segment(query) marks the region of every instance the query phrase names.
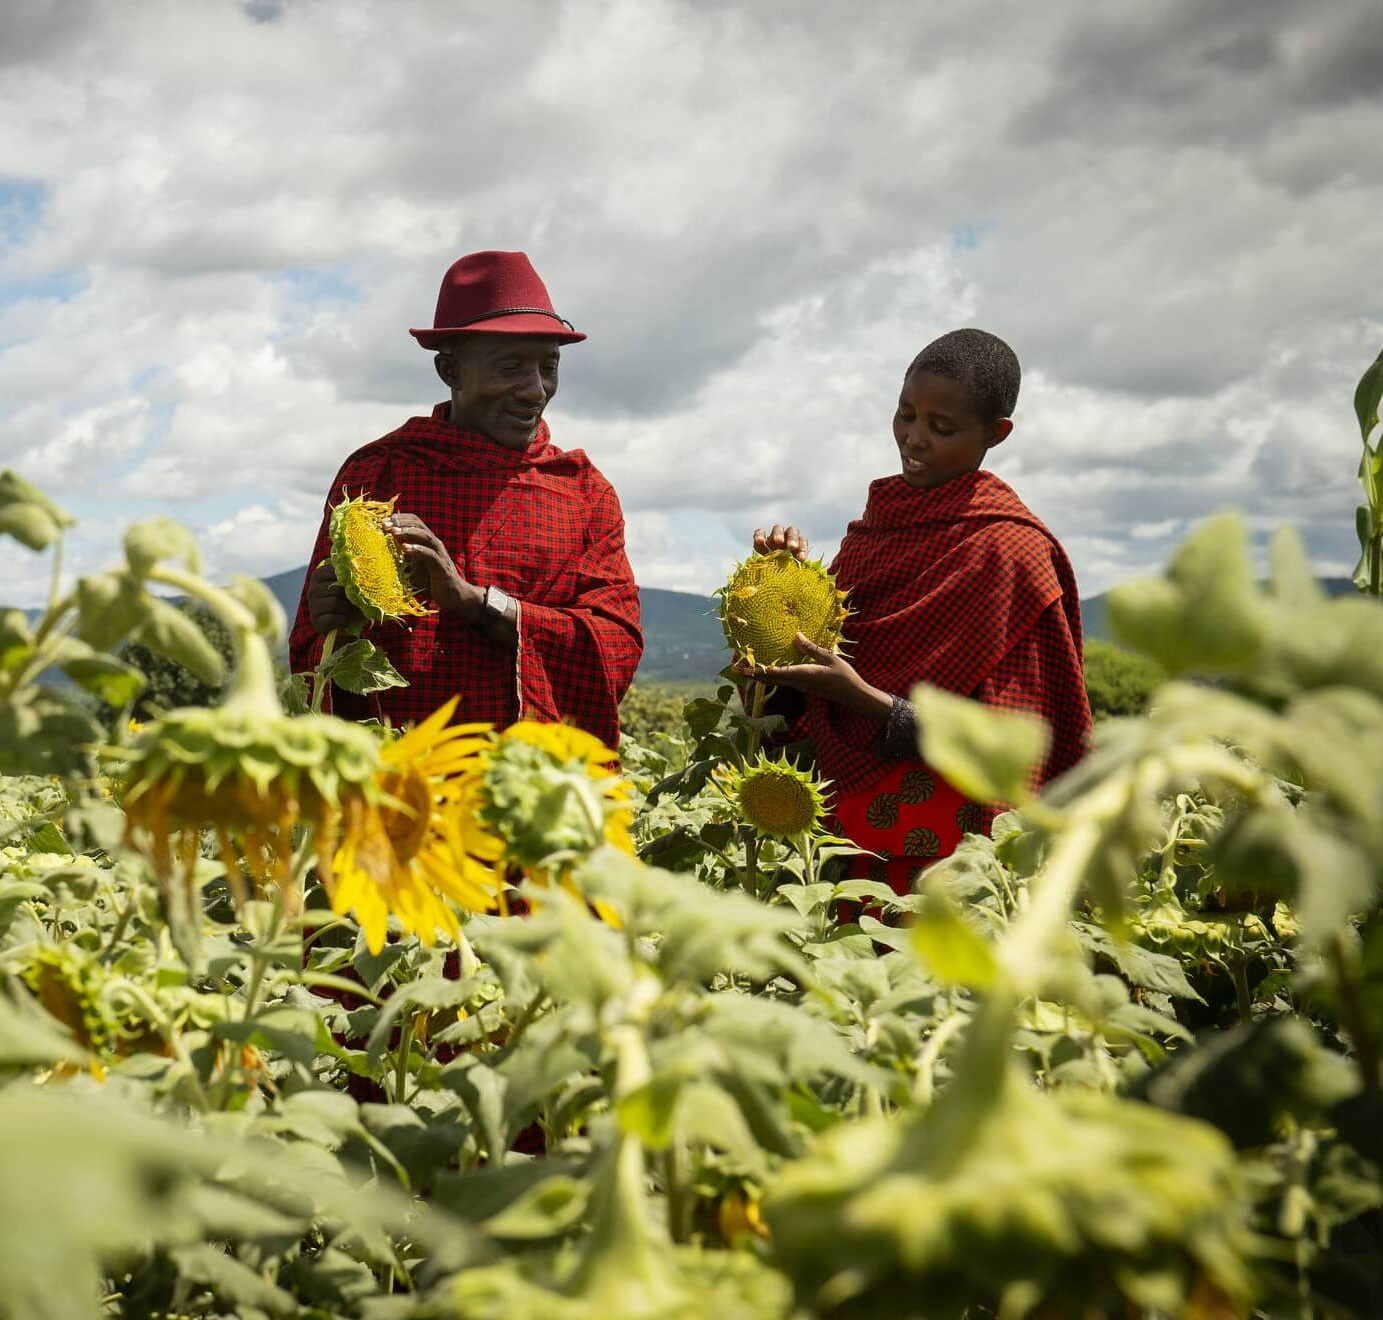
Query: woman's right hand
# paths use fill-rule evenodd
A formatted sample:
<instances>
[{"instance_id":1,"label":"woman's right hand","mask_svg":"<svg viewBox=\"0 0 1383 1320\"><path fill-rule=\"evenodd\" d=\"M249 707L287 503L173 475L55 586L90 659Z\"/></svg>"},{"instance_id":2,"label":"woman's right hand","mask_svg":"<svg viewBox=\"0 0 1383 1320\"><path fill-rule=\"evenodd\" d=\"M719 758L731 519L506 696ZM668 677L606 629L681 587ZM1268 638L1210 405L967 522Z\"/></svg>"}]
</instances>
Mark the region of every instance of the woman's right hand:
<instances>
[{"instance_id":1,"label":"woman's right hand","mask_svg":"<svg viewBox=\"0 0 1383 1320\"><path fill-rule=\"evenodd\" d=\"M791 552L798 561L807 559L809 544L808 539L795 526L775 524L767 533L761 528L756 528L753 534L753 547L756 552L766 554L785 549Z\"/></svg>"}]
</instances>

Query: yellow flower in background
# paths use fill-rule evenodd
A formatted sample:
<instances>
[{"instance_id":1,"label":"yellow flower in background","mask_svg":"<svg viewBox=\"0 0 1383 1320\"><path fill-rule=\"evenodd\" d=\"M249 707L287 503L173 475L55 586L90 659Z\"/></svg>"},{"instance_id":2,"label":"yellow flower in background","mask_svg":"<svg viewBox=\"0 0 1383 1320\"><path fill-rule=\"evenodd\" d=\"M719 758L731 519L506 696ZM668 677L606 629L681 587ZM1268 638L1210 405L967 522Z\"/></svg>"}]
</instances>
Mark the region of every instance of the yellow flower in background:
<instances>
[{"instance_id":1,"label":"yellow flower in background","mask_svg":"<svg viewBox=\"0 0 1383 1320\"><path fill-rule=\"evenodd\" d=\"M430 947L440 930L456 937L461 929L452 905L479 913L497 908L502 844L477 817L477 786L494 733L487 724L449 725L459 698L454 698L422 723L382 746L374 796L349 813L326 880L335 913L353 913L374 953L384 946L390 914Z\"/></svg>"},{"instance_id":2,"label":"yellow flower in background","mask_svg":"<svg viewBox=\"0 0 1383 1320\"><path fill-rule=\"evenodd\" d=\"M393 513L397 497L385 502L362 497L346 498L333 508L330 521L331 561L338 581L344 588L348 597L368 620L376 622L434 613L419 601L408 579L406 560L395 538L383 530L383 521Z\"/></svg>"},{"instance_id":3,"label":"yellow flower in background","mask_svg":"<svg viewBox=\"0 0 1383 1320\"><path fill-rule=\"evenodd\" d=\"M761 753L746 766L726 768L716 773L714 782L735 809L738 816L761 834L783 839L798 837L820 826L826 810L825 786L811 773L781 759L771 759Z\"/></svg>"}]
</instances>

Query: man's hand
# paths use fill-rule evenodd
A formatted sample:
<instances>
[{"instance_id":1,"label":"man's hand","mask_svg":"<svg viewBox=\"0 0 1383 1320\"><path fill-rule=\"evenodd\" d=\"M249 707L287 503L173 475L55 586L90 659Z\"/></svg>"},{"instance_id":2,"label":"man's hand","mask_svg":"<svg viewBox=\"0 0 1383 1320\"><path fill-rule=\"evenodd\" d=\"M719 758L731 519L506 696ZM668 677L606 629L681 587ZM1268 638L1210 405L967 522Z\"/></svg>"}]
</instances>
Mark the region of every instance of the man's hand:
<instances>
[{"instance_id":1,"label":"man's hand","mask_svg":"<svg viewBox=\"0 0 1383 1320\"><path fill-rule=\"evenodd\" d=\"M753 534L753 547L756 552L766 554L785 549L791 552L797 560L806 560L810 542L795 526L785 526L776 524L767 532L760 528L756 528Z\"/></svg>"},{"instance_id":2,"label":"man's hand","mask_svg":"<svg viewBox=\"0 0 1383 1320\"><path fill-rule=\"evenodd\" d=\"M344 588L337 580L332 563L328 560L322 564L310 575L308 591L308 609L311 625L322 637L333 630L356 631L364 621L364 617L348 598Z\"/></svg>"},{"instance_id":3,"label":"man's hand","mask_svg":"<svg viewBox=\"0 0 1383 1320\"><path fill-rule=\"evenodd\" d=\"M382 525L385 532L393 535L407 558L416 589L424 593L443 613L458 615L470 623L478 622L483 613L483 592L461 575L443 543L416 514L396 513L385 519Z\"/></svg>"},{"instance_id":4,"label":"man's hand","mask_svg":"<svg viewBox=\"0 0 1383 1320\"><path fill-rule=\"evenodd\" d=\"M735 672L745 677L819 696L882 722L887 719L892 703L891 696L865 682L850 663L839 655L814 644L799 632L794 639L797 647L808 659L808 663L773 667L751 665L741 658L732 667Z\"/></svg>"}]
</instances>

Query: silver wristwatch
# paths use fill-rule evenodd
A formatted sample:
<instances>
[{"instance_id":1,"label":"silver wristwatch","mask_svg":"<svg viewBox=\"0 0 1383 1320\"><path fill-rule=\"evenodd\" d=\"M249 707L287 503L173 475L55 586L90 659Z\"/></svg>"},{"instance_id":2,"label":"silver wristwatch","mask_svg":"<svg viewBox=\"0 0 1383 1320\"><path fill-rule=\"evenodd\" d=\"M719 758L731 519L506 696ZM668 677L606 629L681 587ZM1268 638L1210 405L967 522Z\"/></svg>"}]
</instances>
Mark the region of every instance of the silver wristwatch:
<instances>
[{"instance_id":1,"label":"silver wristwatch","mask_svg":"<svg viewBox=\"0 0 1383 1320\"><path fill-rule=\"evenodd\" d=\"M510 595L497 586L491 585L485 588L483 599L482 618L486 622L494 620L504 621L510 617L511 609L516 603Z\"/></svg>"}]
</instances>

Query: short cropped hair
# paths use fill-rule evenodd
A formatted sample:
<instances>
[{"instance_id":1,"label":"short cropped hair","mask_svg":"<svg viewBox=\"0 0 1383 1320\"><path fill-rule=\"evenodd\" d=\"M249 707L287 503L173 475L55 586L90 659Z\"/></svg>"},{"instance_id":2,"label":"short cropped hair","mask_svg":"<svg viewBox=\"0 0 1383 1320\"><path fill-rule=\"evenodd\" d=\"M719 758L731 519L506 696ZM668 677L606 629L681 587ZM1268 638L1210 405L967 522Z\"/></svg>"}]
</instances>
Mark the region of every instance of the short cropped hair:
<instances>
[{"instance_id":1,"label":"short cropped hair","mask_svg":"<svg viewBox=\"0 0 1383 1320\"><path fill-rule=\"evenodd\" d=\"M1021 378L1020 366L1016 355L1006 342L989 333L973 327L950 332L933 341L918 354L909 367L906 376L924 370L954 381L967 389L982 420L990 422L1011 416L1016 406Z\"/></svg>"}]
</instances>

